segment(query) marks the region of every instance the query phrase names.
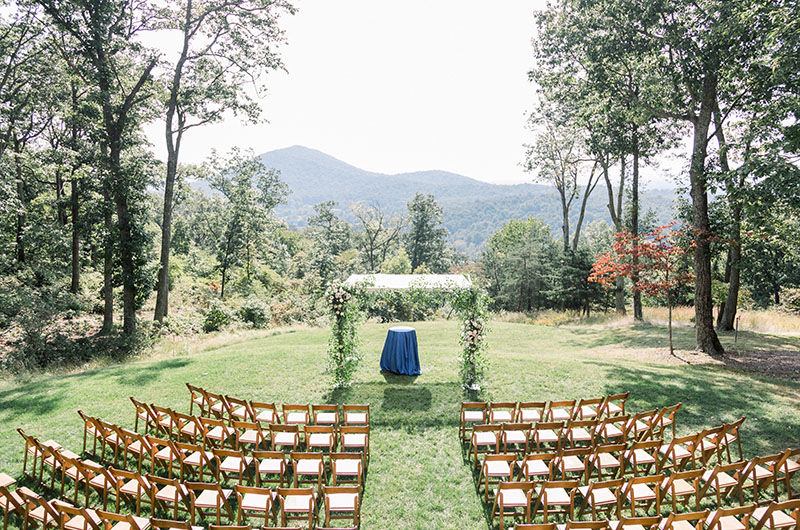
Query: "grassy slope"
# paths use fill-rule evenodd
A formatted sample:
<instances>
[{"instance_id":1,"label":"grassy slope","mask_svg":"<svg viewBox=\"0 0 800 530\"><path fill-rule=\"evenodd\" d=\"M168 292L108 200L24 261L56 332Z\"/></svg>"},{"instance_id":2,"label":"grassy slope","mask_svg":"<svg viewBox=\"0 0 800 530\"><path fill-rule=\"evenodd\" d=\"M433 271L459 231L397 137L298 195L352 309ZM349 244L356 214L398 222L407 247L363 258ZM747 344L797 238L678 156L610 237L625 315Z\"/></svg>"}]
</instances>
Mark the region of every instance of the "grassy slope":
<instances>
[{"instance_id":1,"label":"grassy slope","mask_svg":"<svg viewBox=\"0 0 800 530\"><path fill-rule=\"evenodd\" d=\"M131 363L62 376L43 377L27 383L0 382L0 470L19 476L23 444L14 429L21 426L35 436L55 439L73 450L80 450L82 425L75 411L79 408L110 421L132 426L133 410L127 396L188 411L187 382L246 398L256 398L278 402L368 402L372 408L372 457L362 511L364 529L385 528L388 521L395 528L485 528L484 512L457 440L458 405L461 399L457 371L457 322L417 322L423 374L414 380L381 374L377 366L387 325L368 325L362 329L365 357L352 388L337 396L326 395L325 354L327 330L307 330L247 340L194 354ZM636 411L681 401L685 404L679 416L680 431L687 432L747 415L743 439L746 454L762 453L800 444L800 385L737 373L721 365L688 365L641 360L640 348L663 346L664 329L650 326L596 329L583 327L555 328L495 322L490 337L490 377L486 388L491 399L526 400L591 396L631 390L630 409ZM800 350L800 338L740 333L739 348L774 348ZM687 348L691 345L692 329L678 330L677 345Z\"/></svg>"}]
</instances>

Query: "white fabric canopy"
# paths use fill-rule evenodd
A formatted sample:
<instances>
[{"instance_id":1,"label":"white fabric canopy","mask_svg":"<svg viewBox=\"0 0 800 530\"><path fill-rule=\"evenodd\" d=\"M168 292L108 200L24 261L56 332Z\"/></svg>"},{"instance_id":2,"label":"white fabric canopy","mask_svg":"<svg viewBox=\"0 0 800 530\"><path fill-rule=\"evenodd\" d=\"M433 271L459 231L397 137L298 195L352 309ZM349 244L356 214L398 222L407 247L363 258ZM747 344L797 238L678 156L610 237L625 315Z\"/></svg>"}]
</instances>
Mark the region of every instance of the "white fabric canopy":
<instances>
[{"instance_id":1,"label":"white fabric canopy","mask_svg":"<svg viewBox=\"0 0 800 530\"><path fill-rule=\"evenodd\" d=\"M381 290L401 290L413 287L433 290L438 289L468 288L472 286L471 280L465 276L460 274L353 274L345 281L345 285L352 286L359 284L372 291Z\"/></svg>"}]
</instances>

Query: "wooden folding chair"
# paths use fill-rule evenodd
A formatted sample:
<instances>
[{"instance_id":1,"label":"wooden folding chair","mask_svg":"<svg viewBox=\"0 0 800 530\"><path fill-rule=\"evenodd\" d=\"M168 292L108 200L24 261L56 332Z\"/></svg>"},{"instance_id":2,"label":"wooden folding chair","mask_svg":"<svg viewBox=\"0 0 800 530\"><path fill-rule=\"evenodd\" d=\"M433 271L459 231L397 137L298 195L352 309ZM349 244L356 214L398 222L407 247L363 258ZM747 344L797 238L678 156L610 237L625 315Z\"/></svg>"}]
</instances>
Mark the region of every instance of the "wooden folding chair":
<instances>
[{"instance_id":1,"label":"wooden folding chair","mask_svg":"<svg viewBox=\"0 0 800 530\"><path fill-rule=\"evenodd\" d=\"M500 530L504 530L504 523L505 517L515 517L518 515L522 515L526 523L530 523L532 518L531 514L532 498L535 486L533 482L503 482L498 485L490 518L492 522L495 516L499 516L499 526ZM522 514L518 514L518 509L522 509Z\"/></svg>"},{"instance_id":2,"label":"wooden folding chair","mask_svg":"<svg viewBox=\"0 0 800 530\"><path fill-rule=\"evenodd\" d=\"M658 530L703 530L705 522L709 514L709 510L683 513L671 512L667 517L662 519L658 525Z\"/></svg>"},{"instance_id":3,"label":"wooden folding chair","mask_svg":"<svg viewBox=\"0 0 800 530\"><path fill-rule=\"evenodd\" d=\"M630 478L623 486L620 496L623 501L628 501L630 508L631 516L635 516L638 502L645 502L645 513L649 510L651 506L655 505L655 514L659 514L661 507L661 492L659 485L665 480L665 475L653 475L649 476L641 476Z\"/></svg>"},{"instance_id":4,"label":"wooden folding chair","mask_svg":"<svg viewBox=\"0 0 800 530\"><path fill-rule=\"evenodd\" d=\"M103 433L96 418L87 415L81 410L77 411L84 424L82 454L87 454L87 442L90 436L93 442L91 454L97 456L97 443L100 442L101 446L101 452L104 450L105 440Z\"/></svg>"},{"instance_id":5,"label":"wooden folding chair","mask_svg":"<svg viewBox=\"0 0 800 530\"><path fill-rule=\"evenodd\" d=\"M535 423L543 420L545 415L545 410L547 405L547 401L534 401L530 402L519 402L517 406L517 415L514 421L521 423Z\"/></svg>"},{"instance_id":6,"label":"wooden folding chair","mask_svg":"<svg viewBox=\"0 0 800 530\"><path fill-rule=\"evenodd\" d=\"M304 425L304 435L307 452L318 449L328 453L333 452L337 444L336 434L333 425Z\"/></svg>"},{"instance_id":7,"label":"wooden folding chair","mask_svg":"<svg viewBox=\"0 0 800 530\"><path fill-rule=\"evenodd\" d=\"M678 511L677 505L679 500L682 507L685 508L693 495L695 497L694 510L699 511L702 498L701 493L700 480L706 469L693 470L674 472L665 478L659 486L662 500L668 497L671 499L673 513Z\"/></svg>"},{"instance_id":8,"label":"wooden folding chair","mask_svg":"<svg viewBox=\"0 0 800 530\"><path fill-rule=\"evenodd\" d=\"M235 450L253 451L265 449L268 447L266 438L260 424L256 422L233 421L232 424L235 435Z\"/></svg>"},{"instance_id":9,"label":"wooden folding chair","mask_svg":"<svg viewBox=\"0 0 800 530\"><path fill-rule=\"evenodd\" d=\"M615 516L619 518L621 514L621 489L624 483L624 479L618 478L604 481L591 482L587 485L578 487L578 490L583 499L581 506L578 512L578 518L581 518L587 510L591 510L592 519L596 520L598 511L605 512L606 519L610 518L613 510Z\"/></svg>"},{"instance_id":10,"label":"wooden folding chair","mask_svg":"<svg viewBox=\"0 0 800 530\"><path fill-rule=\"evenodd\" d=\"M210 514L213 514L218 525L221 524L221 517L223 508L227 515L228 521L233 521L235 517L232 509L229 503L228 499L233 493L233 489L224 489L217 483L186 482L185 486L188 491L191 505L190 519L191 525L195 524L196 514L203 518Z\"/></svg>"},{"instance_id":11,"label":"wooden folding chair","mask_svg":"<svg viewBox=\"0 0 800 530\"><path fill-rule=\"evenodd\" d=\"M136 516L129 514L122 514L100 510L96 511L101 523L101 527L107 530L147 530L151 527L150 519Z\"/></svg>"},{"instance_id":12,"label":"wooden folding chair","mask_svg":"<svg viewBox=\"0 0 800 530\"><path fill-rule=\"evenodd\" d=\"M160 435L159 430L158 418L152 410L149 405L130 396L129 398L135 408L135 423L134 430L138 432L139 421L144 421L144 434L148 434L152 431L156 436Z\"/></svg>"},{"instance_id":13,"label":"wooden folding chair","mask_svg":"<svg viewBox=\"0 0 800 530\"><path fill-rule=\"evenodd\" d=\"M625 460L624 456L626 449L626 444L607 444L594 447L586 460L588 464L587 468L588 470L587 480L591 480L593 470L597 470L597 480L603 480L603 472L607 471L611 471L610 479L624 476L625 472Z\"/></svg>"},{"instance_id":14,"label":"wooden folding chair","mask_svg":"<svg viewBox=\"0 0 800 530\"><path fill-rule=\"evenodd\" d=\"M237 484L241 485L243 481L248 480L253 476L252 468L254 461L253 457L244 455L243 451L238 451L227 449L215 449L212 450L214 457L214 466L216 470L216 479L219 483L221 477L228 482L232 477L236 479Z\"/></svg>"},{"instance_id":15,"label":"wooden folding chair","mask_svg":"<svg viewBox=\"0 0 800 530\"><path fill-rule=\"evenodd\" d=\"M225 415L227 409L224 396L207 390L203 390L204 399L207 401L206 416L212 416L216 419L220 420L224 419Z\"/></svg>"},{"instance_id":16,"label":"wooden folding chair","mask_svg":"<svg viewBox=\"0 0 800 530\"><path fill-rule=\"evenodd\" d=\"M517 407L517 402L490 402L488 411L489 423L495 424L496 423L513 422L516 415Z\"/></svg>"},{"instance_id":17,"label":"wooden folding chair","mask_svg":"<svg viewBox=\"0 0 800 530\"><path fill-rule=\"evenodd\" d=\"M26 434L23 429L17 427L17 431L24 440L23 461L23 474L35 480L37 475L37 468L39 468L39 477L38 481L41 482L43 461L47 452L45 448L56 450L61 449L61 445L52 440L41 443L34 437ZM28 470L28 458L31 457L31 464L32 474Z\"/></svg>"},{"instance_id":18,"label":"wooden folding chair","mask_svg":"<svg viewBox=\"0 0 800 530\"><path fill-rule=\"evenodd\" d=\"M203 444L206 449L217 448L225 448L227 446L234 449L236 437L232 427L222 420L214 418L207 418L201 417L199 419L203 429Z\"/></svg>"},{"instance_id":19,"label":"wooden folding chair","mask_svg":"<svg viewBox=\"0 0 800 530\"><path fill-rule=\"evenodd\" d=\"M344 425L349 426L370 426L370 408L369 404L343 404L342 408L344 420Z\"/></svg>"},{"instance_id":20,"label":"wooden folding chair","mask_svg":"<svg viewBox=\"0 0 800 530\"><path fill-rule=\"evenodd\" d=\"M598 412L600 417L610 417L622 415L626 415L625 406L631 392L627 392L607 396L606 396Z\"/></svg>"},{"instance_id":21,"label":"wooden folding chair","mask_svg":"<svg viewBox=\"0 0 800 530\"><path fill-rule=\"evenodd\" d=\"M572 519L574 514L575 498L579 482L575 480L559 480L557 481L548 481L539 485L537 491L537 499L533 511L533 518L535 518L537 513L541 510L543 515L543 522L546 523L550 514L564 514L565 519ZM555 511L550 509L551 506L556 507Z\"/></svg>"},{"instance_id":22,"label":"wooden folding chair","mask_svg":"<svg viewBox=\"0 0 800 530\"><path fill-rule=\"evenodd\" d=\"M560 449L553 466L554 470L558 470L562 480L568 480L577 479L580 483L586 477L588 482L589 465L588 458L592 451L591 447L581 447L579 448Z\"/></svg>"},{"instance_id":23,"label":"wooden folding chair","mask_svg":"<svg viewBox=\"0 0 800 530\"><path fill-rule=\"evenodd\" d=\"M461 442L465 443L469 441L468 431L471 431L472 426L476 424L485 424L488 414L488 403L484 402L462 402L461 406L459 422L459 434Z\"/></svg>"},{"instance_id":24,"label":"wooden folding chair","mask_svg":"<svg viewBox=\"0 0 800 530\"><path fill-rule=\"evenodd\" d=\"M673 439L676 435L676 414L683 404L680 402L671 406L663 407L655 418L651 423L652 431L652 436L655 438L664 438L664 434L667 428L671 427Z\"/></svg>"},{"instance_id":25,"label":"wooden folding chair","mask_svg":"<svg viewBox=\"0 0 800 530\"><path fill-rule=\"evenodd\" d=\"M150 465L151 471L155 473L157 470L157 465L163 467L169 478L172 478L174 470L179 469L180 458L176 451L174 446L170 440L166 439L157 438L153 436L148 436L147 440L150 446Z\"/></svg>"},{"instance_id":26,"label":"wooden folding chair","mask_svg":"<svg viewBox=\"0 0 800 530\"><path fill-rule=\"evenodd\" d=\"M728 463L732 462L730 447L733 444L737 444L738 460L743 460L741 443L739 435L739 431L746 420L745 416L741 418L735 422L726 425L726 431L724 436L719 441L719 454L721 459L723 449L727 457Z\"/></svg>"},{"instance_id":27,"label":"wooden folding chair","mask_svg":"<svg viewBox=\"0 0 800 530\"><path fill-rule=\"evenodd\" d=\"M362 459L365 467L368 465L368 461L370 457L370 430L369 425L345 425L340 428L341 447L342 451L346 452L354 449L361 452L363 457Z\"/></svg>"},{"instance_id":28,"label":"wooden folding chair","mask_svg":"<svg viewBox=\"0 0 800 530\"><path fill-rule=\"evenodd\" d=\"M40 462L40 472L39 483L44 486L43 467L49 468L50 472L50 489L55 491L55 480L57 475L60 475L61 481L61 492L63 493L65 474L64 466L70 467L74 461L80 460L80 456L65 448L57 449L47 446L37 441L39 450L42 456Z\"/></svg>"},{"instance_id":29,"label":"wooden folding chair","mask_svg":"<svg viewBox=\"0 0 800 530\"><path fill-rule=\"evenodd\" d=\"M273 483L282 488L287 478L287 471L286 454L280 451L254 451L252 454L256 461L255 463L256 471L255 475L256 479L256 484L259 488L264 484L269 484ZM268 478L273 475L277 475L277 478Z\"/></svg>"},{"instance_id":30,"label":"wooden folding chair","mask_svg":"<svg viewBox=\"0 0 800 530\"><path fill-rule=\"evenodd\" d=\"M279 450L296 451L300 445L300 430L298 425L277 424L273 423L269 425L271 448L274 451Z\"/></svg>"},{"instance_id":31,"label":"wooden folding chair","mask_svg":"<svg viewBox=\"0 0 800 530\"><path fill-rule=\"evenodd\" d=\"M649 475L654 466L659 471L659 449L664 445L662 439L652 439L649 440L634 442L624 454L625 461L629 464L628 468L635 477L640 474Z\"/></svg>"},{"instance_id":32,"label":"wooden folding chair","mask_svg":"<svg viewBox=\"0 0 800 530\"><path fill-rule=\"evenodd\" d=\"M562 421L554 422L539 422L535 424L532 435L533 439L536 443L536 452L542 452L546 449L557 450L561 447L565 423ZM543 447L546 445L550 447Z\"/></svg>"},{"instance_id":33,"label":"wooden folding chair","mask_svg":"<svg viewBox=\"0 0 800 530\"><path fill-rule=\"evenodd\" d=\"M739 486L739 479L747 464L746 460L727 464L719 464L710 469L706 469L701 478L703 485L700 496L704 497L708 495L710 491L714 491L716 498L716 502L717 506L722 506L722 499L727 497L732 493L736 493L738 497L740 505L744 503L742 490Z\"/></svg>"},{"instance_id":34,"label":"wooden folding chair","mask_svg":"<svg viewBox=\"0 0 800 530\"><path fill-rule=\"evenodd\" d=\"M594 431L594 439L592 443L594 445L624 443L628 440L628 425L631 419L628 415L620 415L618 416L607 416L602 418L597 425Z\"/></svg>"},{"instance_id":35,"label":"wooden folding chair","mask_svg":"<svg viewBox=\"0 0 800 530\"><path fill-rule=\"evenodd\" d=\"M569 520L563 525L558 525L561 530L610 530L609 522L604 520L600 521L577 521Z\"/></svg>"},{"instance_id":36,"label":"wooden folding chair","mask_svg":"<svg viewBox=\"0 0 800 530\"><path fill-rule=\"evenodd\" d=\"M193 526L187 521L180 521L152 518L151 516L150 522L152 530L204 530L202 526Z\"/></svg>"},{"instance_id":37,"label":"wooden folding chair","mask_svg":"<svg viewBox=\"0 0 800 530\"><path fill-rule=\"evenodd\" d=\"M565 433L567 442L570 447L577 447L581 444L585 444L591 446L595 437L595 431L599 422L595 419L573 419L566 423Z\"/></svg>"},{"instance_id":38,"label":"wooden folding chair","mask_svg":"<svg viewBox=\"0 0 800 530\"><path fill-rule=\"evenodd\" d=\"M777 465L777 461L773 466L775 469L777 474L783 478L788 499L793 497L791 482L792 478L800 469L800 448L796 449L787 449L785 452L782 465Z\"/></svg>"},{"instance_id":39,"label":"wooden folding chair","mask_svg":"<svg viewBox=\"0 0 800 530\"><path fill-rule=\"evenodd\" d=\"M3 530L7 530L9 518L12 513L22 517L25 511L25 502L18 491L10 489L16 482L12 477L4 473L0 472L0 509L3 513Z\"/></svg>"},{"instance_id":40,"label":"wooden folding chair","mask_svg":"<svg viewBox=\"0 0 800 530\"><path fill-rule=\"evenodd\" d=\"M750 527L749 520L757 505L752 503L751 505L741 506L717 510L710 512L705 521L707 530L748 530Z\"/></svg>"},{"instance_id":41,"label":"wooden folding chair","mask_svg":"<svg viewBox=\"0 0 800 530\"><path fill-rule=\"evenodd\" d=\"M190 410L189 414L193 415L193 408L196 404L199 408L199 416L204 416L206 413L207 403L204 396L204 390L187 382L186 385L190 393Z\"/></svg>"},{"instance_id":42,"label":"wooden folding chair","mask_svg":"<svg viewBox=\"0 0 800 530\"><path fill-rule=\"evenodd\" d=\"M773 502L766 506L756 508L753 512L752 517L756 522L753 530L761 530L765 529L772 530L800 530L800 499L791 499L783 502Z\"/></svg>"},{"instance_id":43,"label":"wooden folding chair","mask_svg":"<svg viewBox=\"0 0 800 530\"><path fill-rule=\"evenodd\" d=\"M135 431L130 431L126 430L127 436L125 448L125 456L126 468L127 466L127 462L128 454L132 454L136 461L136 469L140 474L142 471L142 463L147 458L149 459L152 453L152 447L147 437Z\"/></svg>"},{"instance_id":44,"label":"wooden folding chair","mask_svg":"<svg viewBox=\"0 0 800 530\"><path fill-rule=\"evenodd\" d=\"M339 406L335 404L312 404L312 416L314 425L332 426L334 430L338 429L340 423Z\"/></svg>"},{"instance_id":45,"label":"wooden folding chair","mask_svg":"<svg viewBox=\"0 0 800 530\"><path fill-rule=\"evenodd\" d=\"M237 525L241 525L243 521L247 522L248 514L254 513L264 518L264 526L268 526L271 515L273 511L274 497L274 492L268 488L252 487L238 485L234 487L237 500Z\"/></svg>"},{"instance_id":46,"label":"wooden folding chair","mask_svg":"<svg viewBox=\"0 0 800 530\"><path fill-rule=\"evenodd\" d=\"M147 478L137 472L120 469L112 468L108 470L115 482L115 496L116 500L115 511L119 514L122 501L133 508L137 517L141 516L142 508L143 503L147 504L150 508L152 514L152 500L150 497L152 491L152 487Z\"/></svg>"},{"instance_id":47,"label":"wooden folding chair","mask_svg":"<svg viewBox=\"0 0 800 530\"><path fill-rule=\"evenodd\" d=\"M227 416L232 421L255 421L255 414L251 409L248 401L243 400L226 394L224 402Z\"/></svg>"},{"instance_id":48,"label":"wooden folding chair","mask_svg":"<svg viewBox=\"0 0 800 530\"><path fill-rule=\"evenodd\" d=\"M579 401L575 409L576 418L581 420L592 419L598 419L600 407L603 405L604 398L584 398Z\"/></svg>"},{"instance_id":49,"label":"wooden folding chair","mask_svg":"<svg viewBox=\"0 0 800 530\"><path fill-rule=\"evenodd\" d=\"M338 452L329 454L332 480L332 485L336 486L343 482L348 483L354 483L362 488L364 469L361 453L356 453Z\"/></svg>"},{"instance_id":50,"label":"wooden folding chair","mask_svg":"<svg viewBox=\"0 0 800 530\"><path fill-rule=\"evenodd\" d=\"M532 432L532 423L502 423L500 436L504 453L510 452L523 454L527 454L529 450L529 445Z\"/></svg>"},{"instance_id":51,"label":"wooden folding chair","mask_svg":"<svg viewBox=\"0 0 800 530\"><path fill-rule=\"evenodd\" d=\"M698 439L703 433L701 432L681 437L675 437L667 444L662 445L659 449L660 459L656 467L656 472L659 473L665 470L679 471L686 467L689 463L691 468L696 468L697 451L699 448Z\"/></svg>"},{"instance_id":52,"label":"wooden folding chair","mask_svg":"<svg viewBox=\"0 0 800 530\"><path fill-rule=\"evenodd\" d=\"M619 520L607 520L610 530L658 530L658 525L662 520L661 516L627 517L621 514L620 513Z\"/></svg>"},{"instance_id":53,"label":"wooden folding chair","mask_svg":"<svg viewBox=\"0 0 800 530\"><path fill-rule=\"evenodd\" d=\"M176 431L177 425L174 416L174 412L171 408L163 407L154 404L150 404L150 408L158 419L157 424L159 428L158 436L170 439L176 436Z\"/></svg>"},{"instance_id":54,"label":"wooden folding chair","mask_svg":"<svg viewBox=\"0 0 800 530\"><path fill-rule=\"evenodd\" d=\"M151 487L150 497L151 501L151 515L155 515L157 508L167 513L172 513L172 518L177 521L179 512L183 511L189 514L193 512L188 490L185 484L176 478L165 478L149 474L145 477Z\"/></svg>"},{"instance_id":55,"label":"wooden folding chair","mask_svg":"<svg viewBox=\"0 0 800 530\"><path fill-rule=\"evenodd\" d=\"M574 418L576 410L576 400L561 400L559 401L552 401L550 402L545 414L545 420L551 422L561 421L566 422Z\"/></svg>"},{"instance_id":56,"label":"wooden folding chair","mask_svg":"<svg viewBox=\"0 0 800 530\"><path fill-rule=\"evenodd\" d=\"M60 530L104 530L100 517L96 511L90 508L78 507L65 504L56 505L59 516L59 526Z\"/></svg>"},{"instance_id":57,"label":"wooden folding chair","mask_svg":"<svg viewBox=\"0 0 800 530\"><path fill-rule=\"evenodd\" d=\"M499 453L500 442L501 424L479 424L473 426L470 444L470 451L473 455L475 469L479 469L479 454Z\"/></svg>"},{"instance_id":58,"label":"wooden folding chair","mask_svg":"<svg viewBox=\"0 0 800 530\"><path fill-rule=\"evenodd\" d=\"M74 499L77 499L77 494L79 486L77 482L78 472L76 465L80 458L76 455L66 450L52 451L51 456L54 460L54 466L60 473L60 483L59 496L65 499L65 491L67 488L67 479L72 480L75 491ZM55 491L54 479L51 484L51 490Z\"/></svg>"},{"instance_id":59,"label":"wooden folding chair","mask_svg":"<svg viewBox=\"0 0 800 530\"><path fill-rule=\"evenodd\" d=\"M556 523L525 523L519 524L519 523L514 526L514 530L557 530L557 527Z\"/></svg>"},{"instance_id":60,"label":"wooden folding chair","mask_svg":"<svg viewBox=\"0 0 800 530\"><path fill-rule=\"evenodd\" d=\"M49 501L27 488L19 488L15 490L25 505L23 520L23 530L27 529L31 519L40 525L42 529L59 524L61 519L58 509L61 505L72 506L71 504L58 500Z\"/></svg>"},{"instance_id":61,"label":"wooden folding chair","mask_svg":"<svg viewBox=\"0 0 800 530\"><path fill-rule=\"evenodd\" d=\"M313 487L307 488L277 488L276 493L278 501L281 521L281 525L285 527L288 520L302 520L306 521L309 529L313 528L316 511L316 498Z\"/></svg>"},{"instance_id":62,"label":"wooden folding chair","mask_svg":"<svg viewBox=\"0 0 800 530\"><path fill-rule=\"evenodd\" d=\"M177 455L179 464L180 474L180 479L183 480L190 476L197 481L203 482L205 472L211 476L218 477L219 469L215 466L214 455L213 451L206 450L203 446L196 444L181 442L172 442L173 452Z\"/></svg>"},{"instance_id":63,"label":"wooden folding chair","mask_svg":"<svg viewBox=\"0 0 800 530\"><path fill-rule=\"evenodd\" d=\"M283 404L282 406L283 422L288 425L304 425L310 423L310 413L308 405L294 404Z\"/></svg>"},{"instance_id":64,"label":"wooden folding chair","mask_svg":"<svg viewBox=\"0 0 800 530\"><path fill-rule=\"evenodd\" d=\"M360 520L360 488L357 486L323 486L322 490L325 513L325 526L329 526L331 519L345 519L352 520L354 526L358 527Z\"/></svg>"},{"instance_id":65,"label":"wooden folding chair","mask_svg":"<svg viewBox=\"0 0 800 530\"><path fill-rule=\"evenodd\" d=\"M173 412L173 419L176 425L176 430L178 435L177 440L195 444L203 442L204 427L197 416L189 415L177 412Z\"/></svg>"},{"instance_id":66,"label":"wooden folding chair","mask_svg":"<svg viewBox=\"0 0 800 530\"><path fill-rule=\"evenodd\" d=\"M151 517L149 520L151 530L205 530L200 526L193 526L187 521L180 521Z\"/></svg>"},{"instance_id":67,"label":"wooden folding chair","mask_svg":"<svg viewBox=\"0 0 800 530\"><path fill-rule=\"evenodd\" d=\"M536 483L549 481L553 480L554 475L553 470L553 464L558 454L552 451L551 453L534 453L525 455L522 461L517 463L520 468L517 479L519 481L527 481Z\"/></svg>"},{"instance_id":68,"label":"wooden folding chair","mask_svg":"<svg viewBox=\"0 0 800 530\"><path fill-rule=\"evenodd\" d=\"M88 479L87 485L93 489L102 498L103 510L108 508L108 494L114 494L116 490L116 481L107 468L103 466L86 461L78 463L86 470L86 475ZM88 494L84 505L89 506Z\"/></svg>"},{"instance_id":69,"label":"wooden folding chair","mask_svg":"<svg viewBox=\"0 0 800 530\"><path fill-rule=\"evenodd\" d=\"M714 455L719 453L720 449L719 443L723 439L728 427L724 424L712 428L704 429L701 433L696 442L698 447L697 454L697 465L701 467L706 467ZM716 461L721 462L720 457Z\"/></svg>"},{"instance_id":70,"label":"wooden folding chair","mask_svg":"<svg viewBox=\"0 0 800 530\"><path fill-rule=\"evenodd\" d=\"M640 441L649 439L653 437L653 430L655 419L658 414L658 410L654 409L647 411L639 412L632 416L625 428L626 434L628 441Z\"/></svg>"},{"instance_id":71,"label":"wooden folding chair","mask_svg":"<svg viewBox=\"0 0 800 530\"><path fill-rule=\"evenodd\" d=\"M292 462L293 476L293 488L302 487L303 484L313 484L317 487L316 491L320 491L325 478L325 465L322 453L296 452L292 452L290 456ZM305 477L313 477L310 479Z\"/></svg>"},{"instance_id":72,"label":"wooden folding chair","mask_svg":"<svg viewBox=\"0 0 800 530\"><path fill-rule=\"evenodd\" d=\"M488 505L490 498L490 486L500 482L513 481L513 476L514 468L516 461L516 455L512 454L487 454L484 458L481 467L480 478L484 485L485 501Z\"/></svg>"},{"instance_id":73,"label":"wooden folding chair","mask_svg":"<svg viewBox=\"0 0 800 530\"><path fill-rule=\"evenodd\" d=\"M775 472L769 468L774 468L780 465L785 457L785 452L761 457L755 457L748 461L746 466L739 475L738 480L738 487L742 490L752 490L753 494L753 502L760 503L760 495L771 483L773 486L773 496L770 500L778 500L778 494L776 476Z\"/></svg>"},{"instance_id":74,"label":"wooden folding chair","mask_svg":"<svg viewBox=\"0 0 800 530\"><path fill-rule=\"evenodd\" d=\"M250 401L250 407L255 415L255 421L262 424L276 424L280 423L280 417L276 405L273 403Z\"/></svg>"}]
</instances>

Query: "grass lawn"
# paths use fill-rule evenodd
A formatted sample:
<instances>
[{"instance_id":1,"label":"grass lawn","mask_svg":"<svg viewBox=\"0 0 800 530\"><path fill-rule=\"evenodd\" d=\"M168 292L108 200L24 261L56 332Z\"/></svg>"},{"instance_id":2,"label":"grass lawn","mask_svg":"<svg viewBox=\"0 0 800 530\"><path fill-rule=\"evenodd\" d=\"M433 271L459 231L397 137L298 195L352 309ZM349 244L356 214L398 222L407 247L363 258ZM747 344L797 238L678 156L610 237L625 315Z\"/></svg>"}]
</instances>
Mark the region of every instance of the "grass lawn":
<instances>
[{"instance_id":1,"label":"grass lawn","mask_svg":"<svg viewBox=\"0 0 800 530\"><path fill-rule=\"evenodd\" d=\"M187 382L240 397L280 403L369 402L372 412L371 459L362 508L362 528L487 528L487 518L469 466L464 463L457 430L461 393L457 373L458 325L456 321L416 322L423 374L415 379L380 374L378 360L388 325L369 324L362 328L364 358L352 388L333 396L328 393L325 354L328 330L314 329L251 338L187 354L127 363L62 376L43 376L27 382L0 381L0 471L20 476L23 441L15 431L18 426L41 439L52 438L76 452L81 449L82 425L77 409L132 428L134 413L127 396L188 412ZM705 362L700 356L691 356L691 366L663 355L666 328L646 325L614 327L552 327L494 322L489 338L489 373L485 398L496 400L538 400L589 397L631 390L630 411L638 411L683 401L678 417L680 434L748 416L741 435L746 457L800 445L800 383L752 375L718 362ZM739 333L738 350L800 352L800 337ZM693 329L676 329L676 345L686 350L692 346ZM733 336L724 336L723 343L732 347Z\"/></svg>"}]
</instances>

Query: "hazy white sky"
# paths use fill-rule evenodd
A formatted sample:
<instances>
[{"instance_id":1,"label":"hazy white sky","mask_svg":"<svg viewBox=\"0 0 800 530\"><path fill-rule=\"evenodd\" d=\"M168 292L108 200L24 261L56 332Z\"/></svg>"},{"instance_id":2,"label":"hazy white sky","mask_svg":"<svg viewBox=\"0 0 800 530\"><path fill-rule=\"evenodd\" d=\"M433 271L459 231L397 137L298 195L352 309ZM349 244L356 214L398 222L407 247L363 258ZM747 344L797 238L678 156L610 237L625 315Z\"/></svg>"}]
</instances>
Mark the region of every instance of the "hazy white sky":
<instances>
[{"instance_id":1,"label":"hazy white sky","mask_svg":"<svg viewBox=\"0 0 800 530\"><path fill-rule=\"evenodd\" d=\"M244 125L234 118L187 133L182 148L182 162L201 162L212 147L224 151L237 144L260 153L297 144L317 149L364 169L386 173L441 169L496 183L530 182L531 176L522 170L525 142L531 140L525 118L533 105L535 90L526 75L532 64L533 11L544 7L544 0L506 0L488 3L475 0L416 0L392 1L360 0L295 0L299 13L282 19L288 40L281 53L289 73L270 74L262 103L267 124ZM157 123L146 128L159 156L164 157L163 124Z\"/></svg>"}]
</instances>

